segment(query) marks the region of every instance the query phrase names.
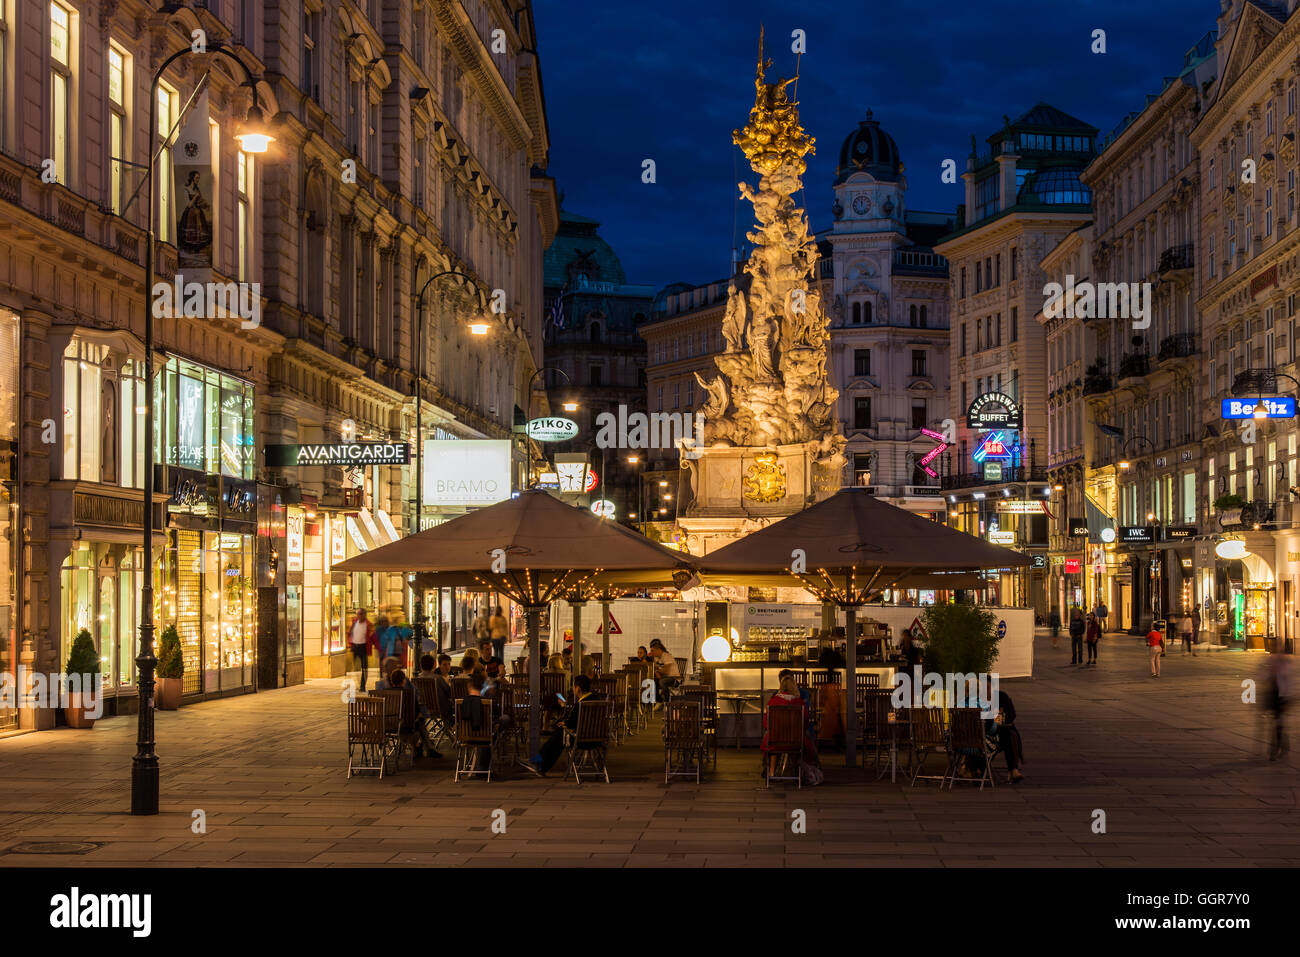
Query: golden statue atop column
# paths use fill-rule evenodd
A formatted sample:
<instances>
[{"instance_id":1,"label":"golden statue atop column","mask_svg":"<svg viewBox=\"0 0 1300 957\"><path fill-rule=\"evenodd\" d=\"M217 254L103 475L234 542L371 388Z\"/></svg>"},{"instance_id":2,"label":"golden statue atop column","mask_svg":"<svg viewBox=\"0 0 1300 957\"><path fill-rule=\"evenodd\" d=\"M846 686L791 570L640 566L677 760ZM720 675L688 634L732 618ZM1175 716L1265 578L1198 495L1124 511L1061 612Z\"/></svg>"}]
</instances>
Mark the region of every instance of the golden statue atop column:
<instances>
[{"instance_id":1,"label":"golden statue atop column","mask_svg":"<svg viewBox=\"0 0 1300 957\"><path fill-rule=\"evenodd\" d=\"M731 134L759 178L757 189L742 181L738 191L754 208L756 224L746 235L754 247L741 273L730 286L722 331L724 352L715 358L718 376L696 376L708 397L701 411L704 422L702 447L683 458L683 467L690 470L692 499L681 525L686 528L707 516L787 515L833 493L842 483L845 443L834 414L838 391L829 384L827 373L828 320L815 284L816 245L809 233L805 211L791 197L802 188L807 156L814 151L814 140L800 125L798 105L786 92L798 77L766 82L771 61L763 59L760 40L754 103L746 125Z\"/></svg>"}]
</instances>

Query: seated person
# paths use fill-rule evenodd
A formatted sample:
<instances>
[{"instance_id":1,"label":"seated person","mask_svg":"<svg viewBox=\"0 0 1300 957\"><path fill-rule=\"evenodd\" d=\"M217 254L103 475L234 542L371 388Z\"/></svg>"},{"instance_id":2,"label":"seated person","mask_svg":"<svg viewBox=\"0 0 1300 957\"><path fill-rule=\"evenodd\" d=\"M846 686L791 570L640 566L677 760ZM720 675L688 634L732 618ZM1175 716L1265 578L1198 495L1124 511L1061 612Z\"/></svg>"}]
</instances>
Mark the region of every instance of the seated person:
<instances>
[{"instance_id":1,"label":"seated person","mask_svg":"<svg viewBox=\"0 0 1300 957\"><path fill-rule=\"evenodd\" d=\"M820 724L817 735L818 742L828 742L842 750L845 745L845 718L844 714L845 696L837 681L822 684L818 690L818 702L820 717Z\"/></svg>"},{"instance_id":2,"label":"seated person","mask_svg":"<svg viewBox=\"0 0 1300 957\"><path fill-rule=\"evenodd\" d=\"M568 670L566 666L566 661L563 655L551 655L547 664L547 670L553 673L564 673Z\"/></svg>"},{"instance_id":3,"label":"seated person","mask_svg":"<svg viewBox=\"0 0 1300 957\"><path fill-rule=\"evenodd\" d=\"M539 776L545 776L558 760L564 749L564 734L566 729L573 731L578 727L578 706L581 701L591 699L599 699L600 695L591 690L591 681L587 676L579 674L574 680L572 691L573 700L568 706L563 718L543 745L540 753L532 756L527 767Z\"/></svg>"},{"instance_id":4,"label":"seated person","mask_svg":"<svg viewBox=\"0 0 1300 957\"><path fill-rule=\"evenodd\" d=\"M649 653L655 664L656 696L656 702L665 701L672 688L681 685L681 674L676 660L659 639L653 639L650 644Z\"/></svg>"},{"instance_id":5,"label":"seated person","mask_svg":"<svg viewBox=\"0 0 1300 957\"><path fill-rule=\"evenodd\" d=\"M420 670L416 677L423 678L433 678L438 674L435 656L429 653L424 653L419 660Z\"/></svg>"},{"instance_id":6,"label":"seated person","mask_svg":"<svg viewBox=\"0 0 1300 957\"><path fill-rule=\"evenodd\" d=\"M419 744L413 746L413 758L426 754L434 758L442 757L434 748L428 736L424 721L419 716L419 706L414 687L406 678L404 671L396 668L387 679L391 688L401 691L404 699L403 712L408 712L407 700L411 701L411 710L416 716L414 721L408 720L400 725L399 730L404 738L412 736L418 738Z\"/></svg>"},{"instance_id":7,"label":"seated person","mask_svg":"<svg viewBox=\"0 0 1300 957\"><path fill-rule=\"evenodd\" d=\"M775 775L776 754L769 754L768 708L774 705L789 705L796 704L804 709L805 722L807 726L807 708L801 690L791 675L787 674L782 680L779 688L768 701L763 716L764 735L761 746L762 753L768 762L768 777ZM809 734L805 731L802 747L804 762L815 767L819 767L819 760L815 746Z\"/></svg>"},{"instance_id":8,"label":"seated person","mask_svg":"<svg viewBox=\"0 0 1300 957\"><path fill-rule=\"evenodd\" d=\"M400 667L400 661L395 657L391 657L384 658L381 667L382 678L375 684L375 691L378 692L393 687L391 683L391 674Z\"/></svg>"},{"instance_id":9,"label":"seated person","mask_svg":"<svg viewBox=\"0 0 1300 957\"><path fill-rule=\"evenodd\" d=\"M485 674L481 669L471 671L465 697L461 703L461 716L474 732L482 732L484 717L482 690L486 682ZM486 770L491 758L491 747L479 745L470 764L470 770Z\"/></svg>"}]
</instances>

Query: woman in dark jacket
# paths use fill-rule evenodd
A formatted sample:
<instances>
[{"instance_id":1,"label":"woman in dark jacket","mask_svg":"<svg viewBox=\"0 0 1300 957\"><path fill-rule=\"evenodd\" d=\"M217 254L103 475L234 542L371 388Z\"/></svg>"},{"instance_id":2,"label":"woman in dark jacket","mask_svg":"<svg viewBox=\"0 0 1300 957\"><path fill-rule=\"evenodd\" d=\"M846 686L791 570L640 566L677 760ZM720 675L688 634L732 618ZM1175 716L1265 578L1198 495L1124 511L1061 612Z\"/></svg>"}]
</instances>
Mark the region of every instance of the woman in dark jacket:
<instances>
[{"instance_id":1,"label":"woman in dark jacket","mask_svg":"<svg viewBox=\"0 0 1300 957\"><path fill-rule=\"evenodd\" d=\"M999 752L1005 755L1011 784L1018 783L1024 778L1020 768L1024 761L1021 737L1015 725L1016 713L1012 698L1004 691L999 691L999 711L991 725L990 736L996 739Z\"/></svg>"},{"instance_id":2,"label":"woman in dark jacket","mask_svg":"<svg viewBox=\"0 0 1300 957\"><path fill-rule=\"evenodd\" d=\"M1099 640L1101 636L1101 626L1096 616L1090 613L1088 616L1085 633L1088 655L1087 665L1095 665L1097 661L1097 649Z\"/></svg>"},{"instance_id":3,"label":"woman in dark jacket","mask_svg":"<svg viewBox=\"0 0 1300 957\"><path fill-rule=\"evenodd\" d=\"M1076 606L1071 612L1069 627L1069 632L1071 640L1071 649L1072 657L1070 665L1083 664L1083 642L1086 626L1082 610Z\"/></svg>"}]
</instances>

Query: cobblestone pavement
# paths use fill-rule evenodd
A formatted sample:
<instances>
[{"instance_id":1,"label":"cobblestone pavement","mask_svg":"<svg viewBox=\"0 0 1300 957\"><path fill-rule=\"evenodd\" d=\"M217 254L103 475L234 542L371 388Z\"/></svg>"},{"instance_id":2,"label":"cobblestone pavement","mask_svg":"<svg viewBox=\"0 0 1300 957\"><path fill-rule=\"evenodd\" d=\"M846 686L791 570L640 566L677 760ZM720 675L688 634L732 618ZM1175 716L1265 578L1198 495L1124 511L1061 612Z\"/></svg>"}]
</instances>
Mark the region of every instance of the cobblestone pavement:
<instances>
[{"instance_id":1,"label":"cobblestone pavement","mask_svg":"<svg viewBox=\"0 0 1300 957\"><path fill-rule=\"evenodd\" d=\"M473 865L698 866L702 865L929 866L1275 866L1300 864L1296 758L1266 761L1259 709L1242 703L1242 680L1258 675L1263 656L1236 652L1166 657L1161 679L1150 679L1140 639L1113 634L1103 639L1097 668L1070 667L1068 642L1037 638L1036 678L1003 682L1017 705L1026 754L1026 780L1022 785L940 792L933 782L912 787L843 768L840 756L826 755L827 781L819 788L761 787L756 752L722 748L719 764L700 785L680 779L665 787L656 726L611 751L609 785L521 775L495 781L451 781L451 759L425 760L395 776L346 778L344 707L335 681L195 705L157 715L163 813L146 819L129 816L129 773L135 730L133 716L103 720L91 731L61 730L0 739L0 865ZM23 842L87 842L96 846L80 854L19 853ZM506 833L492 832L493 811L505 811ZM806 812L806 834L792 831L795 810ZM193 812L205 813L207 833L192 832ZM1092 831L1097 810L1105 812L1105 834Z\"/></svg>"}]
</instances>

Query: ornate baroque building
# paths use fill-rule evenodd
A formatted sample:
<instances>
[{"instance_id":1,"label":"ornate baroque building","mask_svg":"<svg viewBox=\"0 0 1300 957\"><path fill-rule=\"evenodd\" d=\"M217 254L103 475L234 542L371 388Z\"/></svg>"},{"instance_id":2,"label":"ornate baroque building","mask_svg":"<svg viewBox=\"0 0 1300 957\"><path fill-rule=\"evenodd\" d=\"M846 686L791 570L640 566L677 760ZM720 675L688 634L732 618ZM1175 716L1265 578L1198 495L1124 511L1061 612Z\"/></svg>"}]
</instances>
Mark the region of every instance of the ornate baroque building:
<instances>
[{"instance_id":1,"label":"ornate baroque building","mask_svg":"<svg viewBox=\"0 0 1300 957\"><path fill-rule=\"evenodd\" d=\"M226 45L257 76L260 111L276 138L266 156L244 155L235 142L252 102L241 72L222 55L185 55L161 76L155 103L159 133L170 133L198 83L207 75L210 125L214 281L256 284L261 322L251 328L222 313L156 320L157 371L156 622L181 634L189 696L237 693L344 671L344 628L355 606L411 611L401 576L333 575L331 562L399 535L412 524L412 467L268 469L262 453L265 444L382 440L415 442L417 294L427 277L450 268L464 275L438 280L424 296L425 436L506 438L540 357L543 250L559 224L553 186L544 174L548 144L531 7L473 0L262 5L219 0L175 10L140 1L45 0L0 7L0 362L19 371L13 392L0 391L0 426L15 449L4 464L6 541L0 667L59 671L78 630L88 629L100 651L110 707L133 708L141 561L142 484L149 443L143 432L144 229L150 198L137 188L148 156L151 79L166 56L190 46L195 29ZM173 140L158 157L156 275L167 282L177 273ZM489 337L470 337L464 324L494 298L498 308ZM48 727L53 713L29 709L24 726Z\"/></svg>"}]
</instances>

